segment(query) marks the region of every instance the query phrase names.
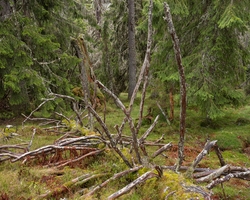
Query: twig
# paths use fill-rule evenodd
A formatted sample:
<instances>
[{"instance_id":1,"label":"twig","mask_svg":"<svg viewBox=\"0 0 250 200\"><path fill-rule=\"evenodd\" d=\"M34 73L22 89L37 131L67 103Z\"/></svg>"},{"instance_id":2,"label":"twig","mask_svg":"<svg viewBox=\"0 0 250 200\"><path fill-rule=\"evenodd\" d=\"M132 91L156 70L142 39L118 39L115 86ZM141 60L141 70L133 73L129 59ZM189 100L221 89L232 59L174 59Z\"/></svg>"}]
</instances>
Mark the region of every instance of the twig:
<instances>
[{"instance_id":1,"label":"twig","mask_svg":"<svg viewBox=\"0 0 250 200\"><path fill-rule=\"evenodd\" d=\"M61 168L70 164L72 164L76 162L78 162L85 158L93 155L97 155L104 151L104 149L100 149L102 150L98 150L90 152L82 156L78 157L77 158L66 162L57 166L57 168ZM56 166L56 164L53 165Z\"/></svg>"},{"instance_id":2,"label":"twig","mask_svg":"<svg viewBox=\"0 0 250 200\"><path fill-rule=\"evenodd\" d=\"M55 96L54 98L46 99L34 110L29 114L30 115L26 117L26 118L22 123L22 127L23 127L25 122L29 119L30 119L30 118L33 114L35 112L39 109L46 103L49 101L53 101L57 98Z\"/></svg>"},{"instance_id":3,"label":"twig","mask_svg":"<svg viewBox=\"0 0 250 200\"><path fill-rule=\"evenodd\" d=\"M164 111L160 105L158 101L157 104L157 105L161 111L166 120L169 126L171 124L166 113Z\"/></svg>"},{"instance_id":4,"label":"twig","mask_svg":"<svg viewBox=\"0 0 250 200\"><path fill-rule=\"evenodd\" d=\"M33 141L34 137L36 133L36 128L34 128L33 131L32 137L30 141L28 146L27 147L27 151L29 151Z\"/></svg>"},{"instance_id":5,"label":"twig","mask_svg":"<svg viewBox=\"0 0 250 200\"><path fill-rule=\"evenodd\" d=\"M221 165L222 166L226 165L225 161L224 160L220 150L217 144L215 144L214 147L214 149L219 160Z\"/></svg>"}]
</instances>

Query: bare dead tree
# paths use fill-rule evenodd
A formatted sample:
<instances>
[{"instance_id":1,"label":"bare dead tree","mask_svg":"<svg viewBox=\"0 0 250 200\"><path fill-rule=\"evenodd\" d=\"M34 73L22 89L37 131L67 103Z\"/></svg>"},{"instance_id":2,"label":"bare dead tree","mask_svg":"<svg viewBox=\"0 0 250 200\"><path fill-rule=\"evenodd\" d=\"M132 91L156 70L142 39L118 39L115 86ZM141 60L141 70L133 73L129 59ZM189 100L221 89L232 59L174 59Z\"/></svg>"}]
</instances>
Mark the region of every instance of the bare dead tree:
<instances>
[{"instance_id":1,"label":"bare dead tree","mask_svg":"<svg viewBox=\"0 0 250 200\"><path fill-rule=\"evenodd\" d=\"M180 83L180 94L181 98L180 103L181 107L180 112L180 135L178 147L178 160L176 164L176 171L178 171L183 162L184 158L184 139L186 128L186 82L185 78L184 67L182 63L181 53L178 36L177 35L174 26L171 13L170 14L170 9L169 5L165 2L164 3L164 7L165 15L164 19L167 23L169 32L171 36L174 50L175 54L175 58L178 66L179 75Z\"/></svg>"}]
</instances>

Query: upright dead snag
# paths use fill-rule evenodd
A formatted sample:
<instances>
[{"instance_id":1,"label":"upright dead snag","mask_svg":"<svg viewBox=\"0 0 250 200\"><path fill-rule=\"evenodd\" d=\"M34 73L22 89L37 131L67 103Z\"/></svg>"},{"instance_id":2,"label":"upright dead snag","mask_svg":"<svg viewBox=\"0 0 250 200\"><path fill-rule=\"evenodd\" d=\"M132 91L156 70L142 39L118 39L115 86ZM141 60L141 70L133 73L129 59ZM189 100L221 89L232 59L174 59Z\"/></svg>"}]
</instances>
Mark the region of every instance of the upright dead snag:
<instances>
[{"instance_id":1,"label":"upright dead snag","mask_svg":"<svg viewBox=\"0 0 250 200\"><path fill-rule=\"evenodd\" d=\"M92 64L90 60L84 39L82 35L80 35L77 39L73 38L71 41L71 43L74 48L76 52L76 56L82 60L79 64L79 70L81 75L80 79L81 79L82 86L84 97L84 101L86 106L90 104L94 109L96 108L98 103L103 103L104 105L104 122L105 120L105 109L106 107L105 98L95 83L96 78L94 73ZM92 126L91 112L89 115L90 127Z\"/></svg>"},{"instance_id":2,"label":"upright dead snag","mask_svg":"<svg viewBox=\"0 0 250 200\"><path fill-rule=\"evenodd\" d=\"M167 23L169 32L172 38L173 46L175 54L175 57L178 67L180 82L180 94L181 98L180 103L181 107L180 112L180 138L178 146L178 161L176 164L176 170L177 172L180 166L181 166L184 159L184 142L186 117L186 82L185 77L184 68L182 64L181 51L180 52L179 40L176 33L172 19L169 6L165 1L164 3L164 7L165 15L164 19Z\"/></svg>"}]
</instances>

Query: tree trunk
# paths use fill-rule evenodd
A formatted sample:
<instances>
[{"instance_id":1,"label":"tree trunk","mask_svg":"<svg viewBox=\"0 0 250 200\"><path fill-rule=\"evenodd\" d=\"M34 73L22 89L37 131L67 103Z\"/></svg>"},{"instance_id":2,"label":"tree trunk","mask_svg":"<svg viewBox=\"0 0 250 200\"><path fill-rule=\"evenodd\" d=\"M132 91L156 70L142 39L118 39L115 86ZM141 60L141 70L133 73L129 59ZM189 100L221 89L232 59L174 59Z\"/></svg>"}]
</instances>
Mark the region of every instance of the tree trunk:
<instances>
[{"instance_id":1,"label":"tree trunk","mask_svg":"<svg viewBox=\"0 0 250 200\"><path fill-rule=\"evenodd\" d=\"M4 21L5 19L9 18L12 13L12 8L11 10L10 4L8 0L0 0L0 21Z\"/></svg>"},{"instance_id":2,"label":"tree trunk","mask_svg":"<svg viewBox=\"0 0 250 200\"><path fill-rule=\"evenodd\" d=\"M128 33L129 51L129 58L128 62L129 74L129 83L128 94L128 98L129 100L132 96L136 83L136 59L135 40L135 4L134 0L128 0L129 15L128 26Z\"/></svg>"},{"instance_id":3,"label":"tree trunk","mask_svg":"<svg viewBox=\"0 0 250 200\"><path fill-rule=\"evenodd\" d=\"M180 137L178 147L178 161L176 164L176 170L177 172L180 166L181 166L184 159L184 140L186 125L186 82L185 77L184 68L182 64L181 51L180 52L179 40L176 33L172 19L169 6L166 2L164 2L165 18L166 22L167 20L169 32L171 36L174 50L175 54L175 58L178 66L179 75L180 83L180 94L181 98L180 103L181 107L180 112Z\"/></svg>"},{"instance_id":4,"label":"tree trunk","mask_svg":"<svg viewBox=\"0 0 250 200\"><path fill-rule=\"evenodd\" d=\"M174 98L173 97L174 93L173 95L174 88L175 87L171 86L169 93L170 108L170 115L169 120L172 121L174 120Z\"/></svg>"}]
</instances>

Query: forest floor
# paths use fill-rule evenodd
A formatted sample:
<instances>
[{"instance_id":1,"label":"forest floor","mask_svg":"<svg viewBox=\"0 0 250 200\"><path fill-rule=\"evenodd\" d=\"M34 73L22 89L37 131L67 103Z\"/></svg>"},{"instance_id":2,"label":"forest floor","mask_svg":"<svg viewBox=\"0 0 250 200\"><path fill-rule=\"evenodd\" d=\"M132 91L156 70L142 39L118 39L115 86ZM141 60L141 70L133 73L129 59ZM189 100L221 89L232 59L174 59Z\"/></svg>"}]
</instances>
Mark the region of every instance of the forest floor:
<instances>
[{"instance_id":1,"label":"forest floor","mask_svg":"<svg viewBox=\"0 0 250 200\"><path fill-rule=\"evenodd\" d=\"M68 199L87 199L82 196L93 188L93 185L97 185L108 179L113 174L126 170L127 166L114 154L113 150L105 150L104 153L87 158L78 163L61 168L49 167L44 164L45 160L39 159L28 161L21 160L13 163L8 161L0 162L0 199L59 199L65 197ZM185 144L185 157L184 166L189 166L204 147L207 139L214 140L218 140L217 144L222 151L222 155L226 163L235 166L250 168L250 104L248 103L240 107L236 108L229 107L224 110L224 116L214 121L204 120L196 108L188 108L187 117L187 126ZM28 143L31 139L34 126L37 130L29 150L33 150L48 145L53 144L63 134L56 131L45 129L49 126L42 127L35 123L28 122L22 127L23 117L10 120L2 120L0 128L3 130L8 125L12 125L17 128L17 136L8 139L0 138L0 146ZM178 118L179 112L176 107L175 116L175 121L170 125L161 117L155 128L146 140L155 141L163 136L161 142L166 143L172 142L173 145L171 149L165 152L166 156L159 156L154 159L153 163L157 165L174 166L178 157L178 148L179 132ZM176 193L176 196L169 195L169 199L177 199L180 191L172 186L174 181L183 181L181 175L177 177L175 173L170 171L165 171L173 182L159 182L157 186L148 181L146 184L138 186L119 199L135 199L152 200L163 199L167 196L159 193L166 193L165 188L170 188L169 193ZM238 179L231 179L231 180L213 188L213 199L250 199L250 182ZM113 181L88 199L106 199L110 195L133 181L135 177L132 174ZM107 107L107 116L106 123L109 129L112 133L116 132L114 125L121 124L124 116L120 109L116 108L115 104L111 102ZM211 151L198 165L199 168L205 168L216 169L220 167L220 163L214 151ZM94 179L81 183L72 187L68 186L73 180L85 174L91 174L94 172L101 175ZM134 119L138 119L139 99L135 103L132 115ZM144 120L139 135L140 136L148 129L150 123ZM149 154L153 153L158 147L146 147ZM147 113L148 108L152 106L152 101L145 104L145 116ZM129 136L129 128L125 124L124 132ZM122 94L120 98L126 103L126 95ZM54 191L54 194L49 197L47 195L49 191ZM156 192L165 190L165 192ZM143 174L142 170L139 174ZM124 152L128 150L125 148ZM202 186L206 184L199 184Z\"/></svg>"}]
</instances>

